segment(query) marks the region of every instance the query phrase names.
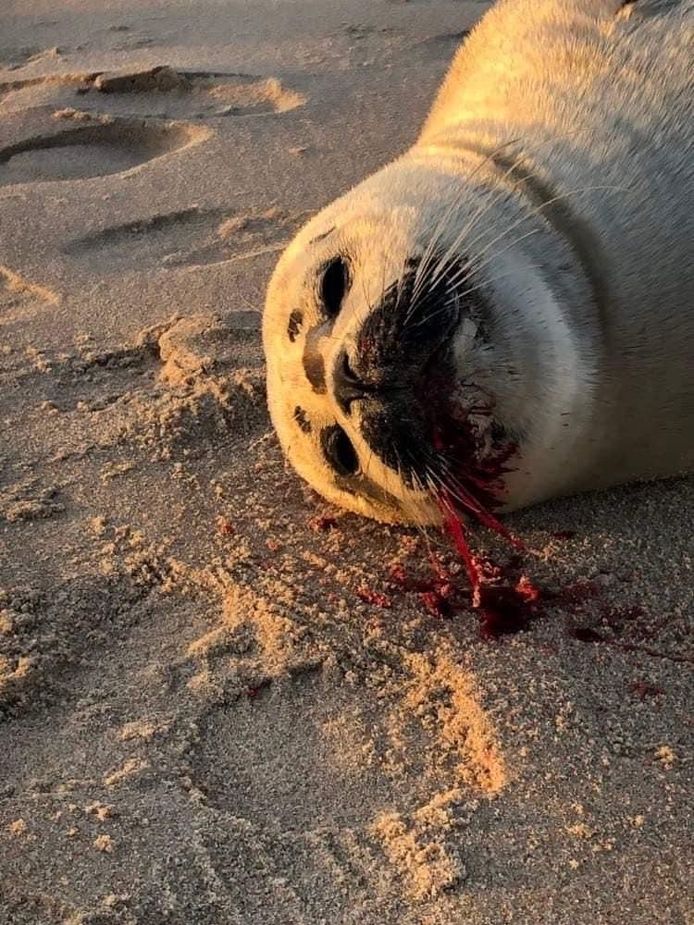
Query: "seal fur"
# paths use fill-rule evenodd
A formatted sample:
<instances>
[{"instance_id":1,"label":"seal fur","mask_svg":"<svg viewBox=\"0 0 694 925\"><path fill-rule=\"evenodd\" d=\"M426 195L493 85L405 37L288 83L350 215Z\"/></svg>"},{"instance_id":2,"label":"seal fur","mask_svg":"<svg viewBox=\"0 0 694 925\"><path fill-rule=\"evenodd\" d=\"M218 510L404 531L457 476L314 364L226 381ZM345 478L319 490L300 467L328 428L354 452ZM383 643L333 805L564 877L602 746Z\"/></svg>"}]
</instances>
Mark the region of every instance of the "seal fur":
<instances>
[{"instance_id":1,"label":"seal fur","mask_svg":"<svg viewBox=\"0 0 694 925\"><path fill-rule=\"evenodd\" d=\"M466 459L441 459L434 440L439 404L448 427L469 428L477 464L492 457L496 440L506 463L494 479L494 505L510 510L557 495L680 473L694 466L694 313L690 307L694 281L691 256L693 191L691 54L694 14L691 0L500 0L471 32L456 56L419 137L410 150L315 216L286 249L270 282L263 325L270 413L284 450L299 473L331 502L386 521L433 522L440 518L434 496L438 485L456 491Z\"/></svg>"}]
</instances>

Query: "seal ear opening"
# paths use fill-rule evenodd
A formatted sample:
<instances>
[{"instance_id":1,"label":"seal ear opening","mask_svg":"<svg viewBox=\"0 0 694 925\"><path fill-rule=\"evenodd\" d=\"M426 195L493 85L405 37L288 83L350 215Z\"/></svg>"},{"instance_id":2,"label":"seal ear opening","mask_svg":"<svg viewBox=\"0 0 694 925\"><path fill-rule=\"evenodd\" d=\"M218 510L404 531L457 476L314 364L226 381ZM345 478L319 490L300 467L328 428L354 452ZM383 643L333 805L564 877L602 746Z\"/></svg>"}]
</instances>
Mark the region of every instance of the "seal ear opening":
<instances>
[{"instance_id":1,"label":"seal ear opening","mask_svg":"<svg viewBox=\"0 0 694 925\"><path fill-rule=\"evenodd\" d=\"M342 257L338 256L329 262L324 269L320 285L320 299L326 313L330 318L335 318L340 312L344 298L348 291L350 280L348 265Z\"/></svg>"}]
</instances>

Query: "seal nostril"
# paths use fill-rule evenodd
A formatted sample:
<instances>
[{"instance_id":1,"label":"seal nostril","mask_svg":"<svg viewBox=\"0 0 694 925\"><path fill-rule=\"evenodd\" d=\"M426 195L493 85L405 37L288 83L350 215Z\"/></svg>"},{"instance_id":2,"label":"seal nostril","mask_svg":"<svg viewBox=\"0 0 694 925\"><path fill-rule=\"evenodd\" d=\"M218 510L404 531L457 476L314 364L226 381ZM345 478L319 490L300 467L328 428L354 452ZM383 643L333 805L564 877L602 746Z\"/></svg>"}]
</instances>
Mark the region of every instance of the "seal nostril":
<instances>
[{"instance_id":1,"label":"seal nostril","mask_svg":"<svg viewBox=\"0 0 694 925\"><path fill-rule=\"evenodd\" d=\"M344 380L352 385L360 385L360 379L354 371L351 365L350 357L346 350L342 354L340 362L341 368L341 373Z\"/></svg>"},{"instance_id":2,"label":"seal nostril","mask_svg":"<svg viewBox=\"0 0 694 925\"><path fill-rule=\"evenodd\" d=\"M321 443L324 455L329 464L339 475L346 476L354 475L359 467L359 460L355 449L347 434L338 424L324 430L321 435Z\"/></svg>"},{"instance_id":3,"label":"seal nostril","mask_svg":"<svg viewBox=\"0 0 694 925\"><path fill-rule=\"evenodd\" d=\"M365 399L375 392L377 388L374 384L364 382L352 366L350 358L346 350L342 350L337 359L334 370L332 387L336 401L345 414L351 414L351 406L354 401Z\"/></svg>"}]
</instances>

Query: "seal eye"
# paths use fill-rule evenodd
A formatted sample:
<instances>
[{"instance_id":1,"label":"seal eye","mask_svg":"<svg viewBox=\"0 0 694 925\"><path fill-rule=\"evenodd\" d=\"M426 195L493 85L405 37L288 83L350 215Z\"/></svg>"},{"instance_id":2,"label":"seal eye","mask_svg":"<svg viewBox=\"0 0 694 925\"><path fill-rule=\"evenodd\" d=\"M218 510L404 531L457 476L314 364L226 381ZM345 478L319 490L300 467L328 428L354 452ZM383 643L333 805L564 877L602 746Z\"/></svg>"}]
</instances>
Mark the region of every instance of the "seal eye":
<instances>
[{"instance_id":1,"label":"seal eye","mask_svg":"<svg viewBox=\"0 0 694 925\"><path fill-rule=\"evenodd\" d=\"M340 256L330 262L324 269L320 285L320 299L327 315L331 318L335 318L339 313L345 296L349 288L349 274L348 265Z\"/></svg>"},{"instance_id":2,"label":"seal eye","mask_svg":"<svg viewBox=\"0 0 694 925\"><path fill-rule=\"evenodd\" d=\"M290 341L294 343L300 331L303 324L303 314L299 311L294 310L290 315L288 322L287 333Z\"/></svg>"},{"instance_id":3,"label":"seal eye","mask_svg":"<svg viewBox=\"0 0 694 925\"><path fill-rule=\"evenodd\" d=\"M340 426L336 425L324 430L321 435L321 443L324 455L328 463L338 475L350 476L355 474L359 466L359 461L355 448L344 430Z\"/></svg>"}]
</instances>

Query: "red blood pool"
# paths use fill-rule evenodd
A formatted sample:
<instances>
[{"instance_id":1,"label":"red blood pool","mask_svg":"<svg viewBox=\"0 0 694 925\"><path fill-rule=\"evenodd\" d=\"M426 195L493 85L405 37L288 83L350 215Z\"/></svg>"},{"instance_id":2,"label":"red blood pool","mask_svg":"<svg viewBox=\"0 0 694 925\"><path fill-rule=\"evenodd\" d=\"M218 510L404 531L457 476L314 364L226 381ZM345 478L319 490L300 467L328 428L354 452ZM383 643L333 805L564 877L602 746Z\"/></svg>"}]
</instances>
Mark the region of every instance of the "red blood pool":
<instances>
[{"instance_id":1,"label":"red blood pool","mask_svg":"<svg viewBox=\"0 0 694 925\"><path fill-rule=\"evenodd\" d=\"M515 587L503 586L484 586L479 589L480 602L479 607L482 616L480 630L484 638L497 638L502 635L512 634L526 629L535 612L535 605L540 597L540 591L523 575Z\"/></svg>"},{"instance_id":2,"label":"red blood pool","mask_svg":"<svg viewBox=\"0 0 694 925\"><path fill-rule=\"evenodd\" d=\"M532 604L537 602L541 596L539 588L536 587L527 576L522 575L516 586L516 592L524 599L527 604Z\"/></svg>"},{"instance_id":3,"label":"red blood pool","mask_svg":"<svg viewBox=\"0 0 694 925\"><path fill-rule=\"evenodd\" d=\"M247 687L245 691L246 695L249 699L253 699L258 696L260 692L269 686L270 682L269 680L263 680L258 685L252 686Z\"/></svg>"},{"instance_id":4,"label":"red blood pool","mask_svg":"<svg viewBox=\"0 0 694 925\"><path fill-rule=\"evenodd\" d=\"M508 463L518 447L510 442L497 444L480 459L478 451L478 436L469 414L491 414L491 408L474 408L467 411L462 419L449 409L444 409L440 419L447 423L444 430L438 422L433 426L432 446L453 468L454 488L445 486L439 490L437 498L444 525L464 565L469 578L472 606L480 612L480 632L484 638L490 639L526 629L537 608L539 592L527 578L513 579L510 573L518 563L509 564L504 568L476 556L471 549L463 519L464 515L471 515L482 525L504 538L517 550L523 551L525 547L499 520L492 511L497 507L504 490L503 475L509 471Z\"/></svg>"},{"instance_id":5,"label":"red blood pool","mask_svg":"<svg viewBox=\"0 0 694 925\"><path fill-rule=\"evenodd\" d=\"M437 617L449 617L455 612L456 597L460 594L456 585L454 576L450 575L438 560L432 556L430 560L432 574L425 577L409 575L402 564L397 564L391 567L389 577L391 582L405 592L415 593L428 612Z\"/></svg>"},{"instance_id":6,"label":"red blood pool","mask_svg":"<svg viewBox=\"0 0 694 925\"><path fill-rule=\"evenodd\" d=\"M399 563L392 566L389 571L389 577L390 581L403 587L407 586L411 580L402 564Z\"/></svg>"},{"instance_id":7,"label":"red blood pool","mask_svg":"<svg viewBox=\"0 0 694 925\"><path fill-rule=\"evenodd\" d=\"M443 495L439 499L445 525L466 568L470 582L472 594L472 606L480 611L480 634L487 639L495 639L502 635L512 634L526 629L534 615L540 592L525 575L513 585L499 583L508 577L504 569L493 563L480 560L471 550L462 520L456 512L451 495ZM517 547L521 544L487 511L485 524L508 539Z\"/></svg>"},{"instance_id":8,"label":"red blood pool","mask_svg":"<svg viewBox=\"0 0 694 925\"><path fill-rule=\"evenodd\" d=\"M425 607L433 616L440 617L448 617L452 615L453 611L451 603L444 597L436 591L423 591L419 593L419 598Z\"/></svg>"},{"instance_id":9,"label":"red blood pool","mask_svg":"<svg viewBox=\"0 0 694 925\"><path fill-rule=\"evenodd\" d=\"M527 628L530 616L525 600L512 588L506 587L489 587L480 589L480 599L479 608L481 616L480 631L483 638L494 639L502 635L516 633Z\"/></svg>"}]
</instances>

